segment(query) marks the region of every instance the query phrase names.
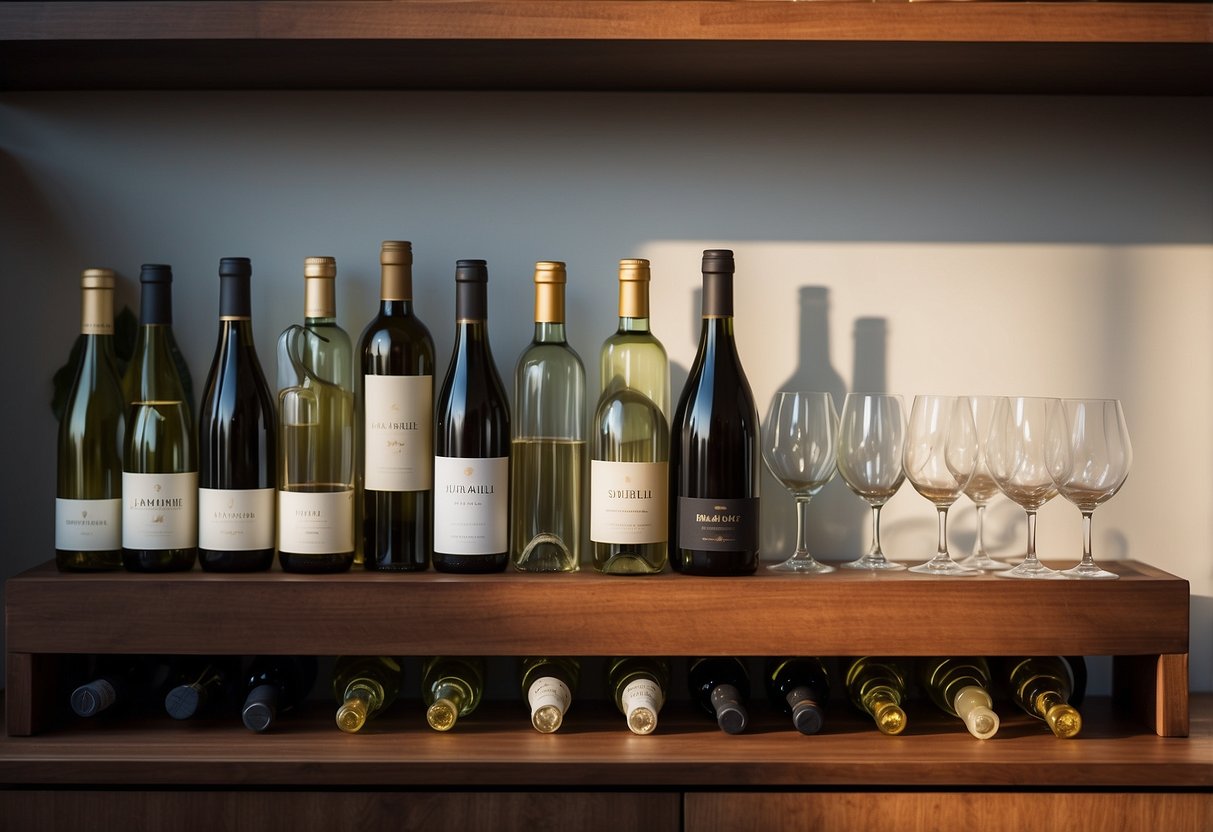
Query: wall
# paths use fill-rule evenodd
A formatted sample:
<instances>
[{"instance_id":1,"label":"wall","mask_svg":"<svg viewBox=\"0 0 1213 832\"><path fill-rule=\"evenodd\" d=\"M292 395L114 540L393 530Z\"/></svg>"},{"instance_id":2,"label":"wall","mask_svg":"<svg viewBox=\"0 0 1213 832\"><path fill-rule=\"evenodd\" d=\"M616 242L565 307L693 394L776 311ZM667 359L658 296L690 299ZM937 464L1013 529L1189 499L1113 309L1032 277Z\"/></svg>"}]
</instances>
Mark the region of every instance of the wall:
<instances>
[{"instance_id":1,"label":"wall","mask_svg":"<svg viewBox=\"0 0 1213 832\"><path fill-rule=\"evenodd\" d=\"M218 257L239 254L253 258L256 338L269 370L276 334L302 314L302 257L334 254L339 264L339 315L355 336L376 309L379 241L403 238L415 242L416 308L434 333L443 369L452 341L453 260L481 256L490 262L491 339L504 376L530 336L530 268L535 259L568 260L571 338L597 383L596 348L615 325L615 262L637 255L653 259L654 329L671 351L676 396L696 350L699 251L725 245L738 252L737 329L741 353L761 410L784 384L832 390L840 408L847 389L1121 397L1135 444L1134 470L1122 492L1094 516L1097 558L1138 558L1189 579L1192 586L1192 686L1213 690L1213 477L1213 431L1213 107L1208 99L710 95L366 93L57 93L0 96L0 234L11 359L0 440L11 474L0 482L5 535L0 576L12 575L51 556L56 426L49 410L50 376L65 358L78 324L78 271L105 264L121 272L120 298L136 309L138 264L165 261L175 266L176 331L200 390L214 346ZM866 509L836 480L811 507L812 548L820 557L851 557L868 544ZM907 484L885 511L885 548L895 559L927 559L934 547L934 511ZM1076 561L1081 543L1077 510L1057 499L1040 513L1041 555ZM768 475L764 482L765 556L775 560L790 545L791 501ZM1023 552L1023 512L1004 501L993 507L989 531L998 553ZM958 552L973 542L973 507L958 503L950 529Z\"/></svg>"}]
</instances>

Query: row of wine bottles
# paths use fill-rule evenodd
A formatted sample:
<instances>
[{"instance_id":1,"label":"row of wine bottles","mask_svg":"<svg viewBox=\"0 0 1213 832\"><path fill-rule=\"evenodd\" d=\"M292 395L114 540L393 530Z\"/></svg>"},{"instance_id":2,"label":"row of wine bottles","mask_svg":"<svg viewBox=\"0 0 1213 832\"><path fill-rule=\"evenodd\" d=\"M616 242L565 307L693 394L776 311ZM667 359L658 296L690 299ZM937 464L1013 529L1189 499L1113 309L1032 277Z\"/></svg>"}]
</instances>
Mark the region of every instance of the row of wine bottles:
<instances>
[{"instance_id":1,"label":"row of wine bottles","mask_svg":"<svg viewBox=\"0 0 1213 832\"><path fill-rule=\"evenodd\" d=\"M696 574L751 574L758 566L759 494L759 425L753 397L737 354L733 328L733 252L711 249L703 253L703 321L698 352L672 418L668 355L649 327L649 262L633 258L619 262L619 326L601 347L601 388L593 414L587 414L585 368L565 337L565 263L536 263L534 336L516 364L512 411L488 343L487 263L460 259L455 268L456 328L453 356L436 397L433 338L412 309L411 243L384 242L381 251L381 305L355 348L336 319L334 258L305 259L305 318L282 333L277 343L277 397L272 396L253 345L249 259L220 260L219 337L196 425L173 354L170 266L144 265L140 321L133 359L119 381L113 353L113 272L92 268L82 274L84 351L60 428L56 521L56 562L63 570L179 570L246 571L270 568L276 549L282 569L298 572L342 572L361 554L367 569L467 571L577 571L588 538L593 566L604 573L659 573L669 561L675 570Z\"/></svg>"},{"instance_id":2,"label":"row of wine bottles","mask_svg":"<svg viewBox=\"0 0 1213 832\"><path fill-rule=\"evenodd\" d=\"M1019 708L1045 722L1058 738L1077 736L1082 724L1077 707L1085 690L1085 667L1080 658L1051 657L1012 658L948 657L914 659L866 657L844 660L831 672L831 663L817 657L768 658L764 661L762 685L769 702L803 734L816 734L824 724L832 677L842 680L847 700L871 717L882 734L900 734L908 724L904 705L916 680L922 695L947 714L960 719L971 735L984 740L996 734L1001 721L994 709L996 690L1000 685ZM144 708L164 690L164 708L176 720L239 706L244 726L261 732L309 695L319 668L315 657L269 656L254 658L245 669L237 656L169 660L161 657L104 656L98 658L90 680L71 692L71 707L79 716L93 716L116 707ZM400 697L404 681L404 661L399 657L347 656L336 660L330 681L340 730L356 733ZM447 656L422 659L420 690L430 728L445 732L476 710L484 696L486 673L483 658ZM634 734L652 734L671 688L670 661L659 657L616 657L605 662L605 689ZM703 657L689 660L685 679L691 700L727 734L743 733L748 725L751 681L746 662L736 657ZM551 733L561 728L581 678L581 662L569 657L527 657L518 660L521 693L536 731Z\"/></svg>"}]
</instances>

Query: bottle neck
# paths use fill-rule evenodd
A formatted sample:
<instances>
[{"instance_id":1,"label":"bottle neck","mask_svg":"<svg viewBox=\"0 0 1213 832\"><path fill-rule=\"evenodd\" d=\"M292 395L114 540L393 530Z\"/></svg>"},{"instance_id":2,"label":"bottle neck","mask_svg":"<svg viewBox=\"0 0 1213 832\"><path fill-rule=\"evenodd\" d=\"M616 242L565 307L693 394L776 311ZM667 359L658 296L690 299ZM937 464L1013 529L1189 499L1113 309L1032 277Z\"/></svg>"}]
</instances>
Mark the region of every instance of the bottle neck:
<instances>
[{"instance_id":1,"label":"bottle neck","mask_svg":"<svg viewBox=\"0 0 1213 832\"><path fill-rule=\"evenodd\" d=\"M407 317L413 315L413 309L412 300L393 299L381 298L379 313L381 317Z\"/></svg>"},{"instance_id":2,"label":"bottle neck","mask_svg":"<svg viewBox=\"0 0 1213 832\"><path fill-rule=\"evenodd\" d=\"M251 320L251 282L249 276L225 275L220 278L220 321L246 321Z\"/></svg>"},{"instance_id":3,"label":"bottle neck","mask_svg":"<svg viewBox=\"0 0 1213 832\"><path fill-rule=\"evenodd\" d=\"M533 339L535 343L566 344L567 339L564 321L558 322L544 322L536 321L535 326Z\"/></svg>"},{"instance_id":4,"label":"bottle neck","mask_svg":"<svg viewBox=\"0 0 1213 832\"><path fill-rule=\"evenodd\" d=\"M305 282L305 321L318 323L335 322L336 316L335 279L326 277L306 277Z\"/></svg>"},{"instance_id":5,"label":"bottle neck","mask_svg":"<svg viewBox=\"0 0 1213 832\"><path fill-rule=\"evenodd\" d=\"M412 284L411 266L402 264L383 264L381 268L381 311L391 310L410 309L413 295Z\"/></svg>"},{"instance_id":6,"label":"bottle neck","mask_svg":"<svg viewBox=\"0 0 1213 832\"><path fill-rule=\"evenodd\" d=\"M143 283L141 293L141 303L140 324L145 327L151 325L164 325L169 327L172 323L171 284L165 283Z\"/></svg>"},{"instance_id":7,"label":"bottle neck","mask_svg":"<svg viewBox=\"0 0 1213 832\"><path fill-rule=\"evenodd\" d=\"M703 273L702 314L705 320L712 318L725 318L730 319L734 316L733 299L733 275L728 273Z\"/></svg>"},{"instance_id":8,"label":"bottle neck","mask_svg":"<svg viewBox=\"0 0 1213 832\"><path fill-rule=\"evenodd\" d=\"M478 323L483 326L487 321L487 284L479 282L461 281L456 284L456 322L461 325L465 323Z\"/></svg>"},{"instance_id":9,"label":"bottle neck","mask_svg":"<svg viewBox=\"0 0 1213 832\"><path fill-rule=\"evenodd\" d=\"M114 332L113 293L112 289L90 289L83 289L82 301L81 334L88 336L112 336Z\"/></svg>"},{"instance_id":10,"label":"bottle neck","mask_svg":"<svg viewBox=\"0 0 1213 832\"><path fill-rule=\"evenodd\" d=\"M650 334L650 319L647 317L635 317L621 316L619 320L618 333L643 334Z\"/></svg>"}]
</instances>

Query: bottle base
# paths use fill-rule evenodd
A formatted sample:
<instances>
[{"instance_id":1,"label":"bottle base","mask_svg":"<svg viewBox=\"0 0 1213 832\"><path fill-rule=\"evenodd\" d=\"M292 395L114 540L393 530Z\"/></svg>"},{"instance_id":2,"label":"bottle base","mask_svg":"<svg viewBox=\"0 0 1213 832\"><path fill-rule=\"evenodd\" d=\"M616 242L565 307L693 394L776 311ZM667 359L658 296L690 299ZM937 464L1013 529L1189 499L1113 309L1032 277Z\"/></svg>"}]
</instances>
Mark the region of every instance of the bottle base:
<instances>
[{"instance_id":1,"label":"bottle base","mask_svg":"<svg viewBox=\"0 0 1213 832\"><path fill-rule=\"evenodd\" d=\"M210 572L244 572L263 571L268 569L272 566L274 559L274 549L250 551L230 551L208 550L199 548L198 553L198 563L202 570Z\"/></svg>"},{"instance_id":2,"label":"bottle base","mask_svg":"<svg viewBox=\"0 0 1213 832\"><path fill-rule=\"evenodd\" d=\"M336 573L348 571L353 562L354 552L349 552L319 555L279 552L279 563L283 571L296 573L311 574Z\"/></svg>"},{"instance_id":3,"label":"bottle base","mask_svg":"<svg viewBox=\"0 0 1213 832\"><path fill-rule=\"evenodd\" d=\"M727 576L752 575L756 573L759 562L759 555L757 551L750 552L689 550L682 549L672 552L671 562L679 561L677 571L687 575L708 576Z\"/></svg>"},{"instance_id":4,"label":"bottle base","mask_svg":"<svg viewBox=\"0 0 1213 832\"><path fill-rule=\"evenodd\" d=\"M615 554L604 561L594 563L594 569L599 573L611 575L635 575L658 574L664 570L665 562L655 563L644 558L625 554Z\"/></svg>"},{"instance_id":5,"label":"bottle base","mask_svg":"<svg viewBox=\"0 0 1213 832\"><path fill-rule=\"evenodd\" d=\"M196 548L180 550L136 550L124 549L122 557L123 565L127 571L147 573L185 571L192 570L196 560Z\"/></svg>"},{"instance_id":6,"label":"bottle base","mask_svg":"<svg viewBox=\"0 0 1213 832\"><path fill-rule=\"evenodd\" d=\"M121 550L104 551L78 551L56 550L55 560L57 569L63 572L90 572L115 571L123 568L123 558Z\"/></svg>"},{"instance_id":7,"label":"bottle base","mask_svg":"<svg viewBox=\"0 0 1213 832\"><path fill-rule=\"evenodd\" d=\"M428 560L420 562L404 561L381 561L363 556L362 566L369 571L392 572L417 572L426 571L430 568Z\"/></svg>"},{"instance_id":8,"label":"bottle base","mask_svg":"<svg viewBox=\"0 0 1213 832\"><path fill-rule=\"evenodd\" d=\"M487 555L455 555L435 552L432 559L434 569L441 572L466 574L499 572L504 571L509 561L508 553L502 553Z\"/></svg>"}]
</instances>

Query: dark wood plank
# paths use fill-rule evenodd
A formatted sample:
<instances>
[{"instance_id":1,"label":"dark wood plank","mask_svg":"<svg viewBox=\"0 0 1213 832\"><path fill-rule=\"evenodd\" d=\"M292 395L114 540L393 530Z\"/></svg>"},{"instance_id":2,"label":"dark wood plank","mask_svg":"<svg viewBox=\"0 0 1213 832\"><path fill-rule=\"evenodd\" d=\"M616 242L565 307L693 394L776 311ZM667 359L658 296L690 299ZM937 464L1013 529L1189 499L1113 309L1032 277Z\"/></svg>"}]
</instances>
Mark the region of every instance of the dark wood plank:
<instances>
[{"instance_id":1,"label":"dark wood plank","mask_svg":"<svg viewBox=\"0 0 1213 832\"><path fill-rule=\"evenodd\" d=\"M1189 730L1188 653L1139 656L1116 656L1113 663L1113 696L1119 709L1126 717L1135 719L1161 736L1170 737L1186 737Z\"/></svg>"},{"instance_id":2,"label":"dark wood plank","mask_svg":"<svg viewBox=\"0 0 1213 832\"><path fill-rule=\"evenodd\" d=\"M697 578L670 573L634 579L598 575L590 571L567 575L386 575L361 571L328 577L287 575L276 570L253 575L215 575L197 571L164 575L57 573L49 563L7 581L7 650L20 653L264 653L338 655L357 645L359 652L416 655L443 653L513 656L530 654L615 655L630 621L643 621L644 637L623 640L630 652L654 655L735 655L979 654L1153 655L1188 652L1188 582L1126 561L1110 565L1124 576L1116 582L1019 582L984 576L960 581L901 573L874 576L846 570L811 579L767 572L738 579ZM996 625L999 635L992 645L989 632Z\"/></svg>"},{"instance_id":3,"label":"dark wood plank","mask_svg":"<svg viewBox=\"0 0 1213 832\"><path fill-rule=\"evenodd\" d=\"M60 674L61 664L54 655L7 652L6 658L6 684L4 693L6 732L11 736L28 736L39 733L50 726L57 711L54 693L61 690Z\"/></svg>"}]
</instances>

